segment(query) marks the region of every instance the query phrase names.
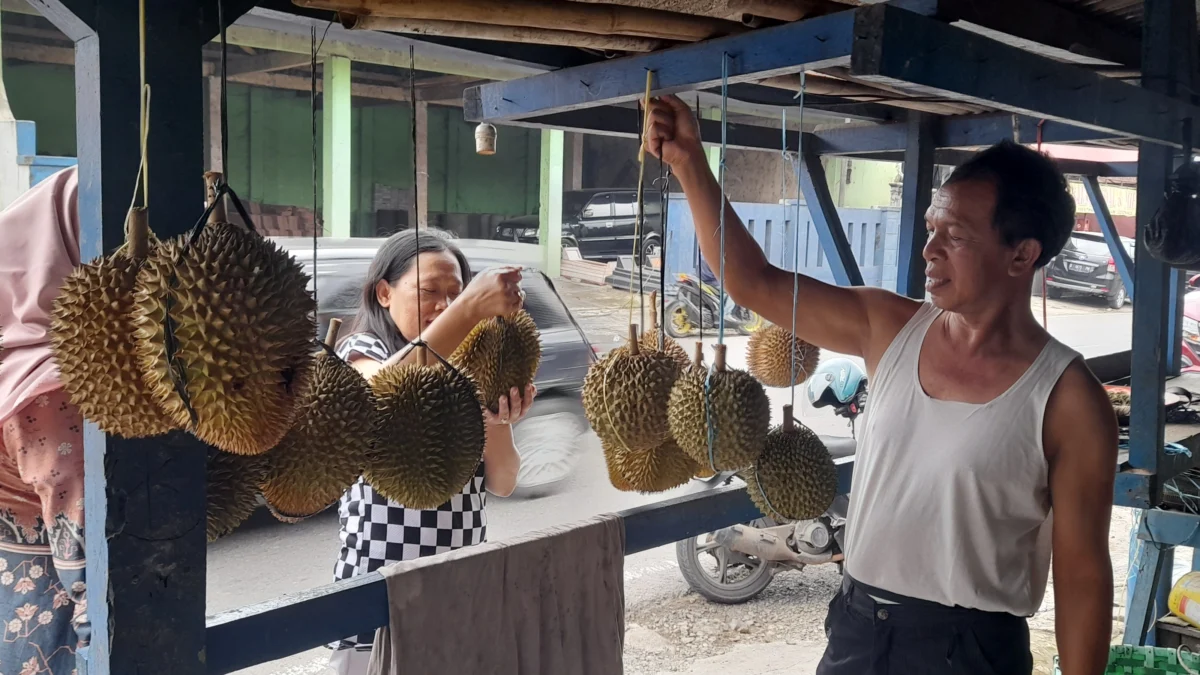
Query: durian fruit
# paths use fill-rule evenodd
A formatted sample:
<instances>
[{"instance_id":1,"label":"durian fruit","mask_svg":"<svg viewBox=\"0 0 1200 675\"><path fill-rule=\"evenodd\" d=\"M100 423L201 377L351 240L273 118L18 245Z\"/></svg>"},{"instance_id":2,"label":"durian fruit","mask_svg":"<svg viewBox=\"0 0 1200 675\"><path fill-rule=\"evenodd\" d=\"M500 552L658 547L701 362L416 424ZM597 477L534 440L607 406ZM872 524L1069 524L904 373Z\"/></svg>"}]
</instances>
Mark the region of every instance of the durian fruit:
<instances>
[{"instance_id":1,"label":"durian fruit","mask_svg":"<svg viewBox=\"0 0 1200 675\"><path fill-rule=\"evenodd\" d=\"M207 489L207 516L206 520L207 540L211 542L230 533L248 518L257 507L258 486L266 472L266 462L262 456L240 456L209 448L206 467Z\"/></svg>"},{"instance_id":2,"label":"durian fruit","mask_svg":"<svg viewBox=\"0 0 1200 675\"><path fill-rule=\"evenodd\" d=\"M820 356L819 348L803 340L796 338L793 333L775 324L767 324L759 330L752 333L749 339L747 358L749 372L763 384L769 387L789 387L802 384L817 367Z\"/></svg>"},{"instance_id":3,"label":"durian fruit","mask_svg":"<svg viewBox=\"0 0 1200 675\"><path fill-rule=\"evenodd\" d=\"M624 476L619 469L616 459L616 453L607 448L603 448L603 452L607 471L611 485L618 490L624 492L631 492L636 490Z\"/></svg>"},{"instance_id":4,"label":"durian fruit","mask_svg":"<svg viewBox=\"0 0 1200 675\"><path fill-rule=\"evenodd\" d=\"M171 422L210 444L228 452L248 455L264 453L280 441L295 419L297 398L310 368L312 336L315 331L315 300L306 287L309 277L298 262L272 242L243 227L227 223L216 213L196 240L188 244L189 234L156 247L138 275L133 314L137 351L147 385ZM174 337L174 355L169 358L164 320L169 309Z\"/></svg>"},{"instance_id":5,"label":"durian fruit","mask_svg":"<svg viewBox=\"0 0 1200 675\"><path fill-rule=\"evenodd\" d=\"M752 468L744 473L748 494L764 515L793 520L813 519L824 513L832 503L837 493L837 470L832 458L820 438L810 428L794 423L791 406L785 406L783 424L769 433L764 450Z\"/></svg>"},{"instance_id":6,"label":"durian fruit","mask_svg":"<svg viewBox=\"0 0 1200 675\"><path fill-rule=\"evenodd\" d=\"M659 446L669 437L666 415L669 394L679 373L678 363L662 352L641 350L636 325L631 325L628 345L613 349L590 368L585 380L582 395L585 414L591 426L602 442L615 449L626 451L650 450Z\"/></svg>"},{"instance_id":7,"label":"durian fruit","mask_svg":"<svg viewBox=\"0 0 1200 675\"><path fill-rule=\"evenodd\" d=\"M689 358L683 347L674 339L664 334L662 335L663 345L661 350L659 344L660 330L657 311L657 291L652 291L649 298L650 311L649 316L649 325L640 338L640 347L645 351L662 351L673 358L678 362L681 369L687 368L690 364Z\"/></svg>"},{"instance_id":8,"label":"durian fruit","mask_svg":"<svg viewBox=\"0 0 1200 675\"><path fill-rule=\"evenodd\" d=\"M695 476L699 469L697 463L681 450L673 439L669 439L660 446L648 451L617 451L613 453L613 462L622 478L636 491L645 493L662 492L685 484Z\"/></svg>"},{"instance_id":9,"label":"durian fruit","mask_svg":"<svg viewBox=\"0 0 1200 675\"><path fill-rule=\"evenodd\" d=\"M145 209L134 209L129 213L127 245L110 255L99 257L74 269L65 280L51 310L50 340L65 391L84 416L105 432L129 438L141 438L165 434L175 427L160 408L143 379L135 348L135 330L131 312L134 306L134 288L137 276L151 244Z\"/></svg>"},{"instance_id":10,"label":"durian fruit","mask_svg":"<svg viewBox=\"0 0 1200 675\"><path fill-rule=\"evenodd\" d=\"M498 412L499 397L507 395L514 387L524 395L525 388L533 382L540 362L541 350L539 330L531 316L523 309L506 316L490 318L479 323L467 336L448 360L477 384L481 401L494 413Z\"/></svg>"},{"instance_id":11,"label":"durian fruit","mask_svg":"<svg viewBox=\"0 0 1200 675\"><path fill-rule=\"evenodd\" d=\"M769 400L761 384L746 372L725 368L726 345L716 345L714 368L711 373L696 364L679 377L670 395L668 414L670 432L685 452L703 467L718 471L746 469L756 461L764 446L770 422ZM710 455L710 422L713 435Z\"/></svg>"},{"instance_id":12,"label":"durian fruit","mask_svg":"<svg viewBox=\"0 0 1200 675\"><path fill-rule=\"evenodd\" d=\"M375 401L368 382L349 364L334 354L324 351L315 356L311 373L300 392L297 420L278 445L265 454L267 468L260 489L273 514L284 522L293 522L316 514L333 504L362 473L368 451L375 439ZM341 321L333 318L325 344L332 349Z\"/></svg>"},{"instance_id":13,"label":"durian fruit","mask_svg":"<svg viewBox=\"0 0 1200 675\"><path fill-rule=\"evenodd\" d=\"M475 384L463 374L438 362L433 365L395 364L381 370L370 380L378 411L377 441L367 460L364 477L380 494L407 507L425 509L437 508L461 491L475 473L481 460L485 442L483 410L477 397Z\"/></svg>"}]
</instances>

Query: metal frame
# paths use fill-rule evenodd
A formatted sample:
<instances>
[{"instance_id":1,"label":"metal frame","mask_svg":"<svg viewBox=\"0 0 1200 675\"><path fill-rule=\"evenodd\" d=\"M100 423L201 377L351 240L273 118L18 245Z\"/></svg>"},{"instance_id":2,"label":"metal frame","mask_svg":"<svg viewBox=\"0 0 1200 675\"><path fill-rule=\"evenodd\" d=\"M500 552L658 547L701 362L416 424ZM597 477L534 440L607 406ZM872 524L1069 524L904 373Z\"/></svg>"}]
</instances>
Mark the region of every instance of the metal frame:
<instances>
[{"instance_id":1,"label":"metal frame","mask_svg":"<svg viewBox=\"0 0 1200 675\"><path fill-rule=\"evenodd\" d=\"M818 234L821 246L825 252L832 273L837 284L845 286L863 286L864 282L860 269L831 195L824 168L816 150L805 146L801 151L801 167L800 186Z\"/></svg>"},{"instance_id":2,"label":"metal frame","mask_svg":"<svg viewBox=\"0 0 1200 675\"><path fill-rule=\"evenodd\" d=\"M898 264L896 293L917 299L925 299L925 280L923 250L927 240L925 214L931 203L934 161L932 119L927 115L918 113L910 115L908 122L907 145L904 156L900 227L897 266Z\"/></svg>"},{"instance_id":3,"label":"metal frame","mask_svg":"<svg viewBox=\"0 0 1200 675\"><path fill-rule=\"evenodd\" d=\"M1101 191L1099 181L1096 176L1083 176L1083 183L1093 209L1123 284L1130 299L1134 297L1133 261L1128 252L1121 243L1119 233L1112 218L1105 199Z\"/></svg>"}]
</instances>

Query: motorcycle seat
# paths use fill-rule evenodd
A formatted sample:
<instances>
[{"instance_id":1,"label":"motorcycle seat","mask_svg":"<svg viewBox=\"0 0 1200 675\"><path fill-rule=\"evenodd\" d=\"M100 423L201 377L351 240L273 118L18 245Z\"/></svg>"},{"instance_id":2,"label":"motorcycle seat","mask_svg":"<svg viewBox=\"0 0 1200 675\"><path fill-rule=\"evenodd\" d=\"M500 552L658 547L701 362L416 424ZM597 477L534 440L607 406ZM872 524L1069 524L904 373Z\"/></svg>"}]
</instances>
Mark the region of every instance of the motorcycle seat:
<instances>
[{"instance_id":1,"label":"motorcycle seat","mask_svg":"<svg viewBox=\"0 0 1200 675\"><path fill-rule=\"evenodd\" d=\"M854 455L857 447L857 440L851 437L829 436L820 436L820 440L824 443L832 458L837 459Z\"/></svg>"}]
</instances>

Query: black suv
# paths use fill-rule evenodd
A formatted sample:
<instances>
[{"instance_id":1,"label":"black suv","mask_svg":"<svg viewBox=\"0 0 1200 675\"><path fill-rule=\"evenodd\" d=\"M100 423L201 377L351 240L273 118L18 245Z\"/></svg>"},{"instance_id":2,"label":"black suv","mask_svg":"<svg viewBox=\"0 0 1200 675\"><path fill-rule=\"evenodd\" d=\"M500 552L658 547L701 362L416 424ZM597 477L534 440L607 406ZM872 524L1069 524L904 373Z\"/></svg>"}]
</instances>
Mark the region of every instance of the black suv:
<instances>
[{"instance_id":1,"label":"black suv","mask_svg":"<svg viewBox=\"0 0 1200 675\"><path fill-rule=\"evenodd\" d=\"M525 245L483 240L458 239L454 242L469 260L474 273L500 264L519 264L527 268L521 284L526 293L525 307L539 327L543 352L540 366L535 377L538 396L528 416L513 428L522 461L517 488L523 492L556 482L566 477L573 468L582 444L579 437L589 430L582 408L581 391L587 369L595 359L595 351L557 292L551 280L538 270L539 250ZM384 238L320 238L317 259L318 335L323 336L330 319L340 318L348 322L355 315L368 267ZM274 241L296 257L312 276L313 239L297 237L272 237Z\"/></svg>"},{"instance_id":2,"label":"black suv","mask_svg":"<svg viewBox=\"0 0 1200 675\"><path fill-rule=\"evenodd\" d=\"M1128 295L1104 237L1101 233L1077 231L1072 233L1062 252L1050 261L1046 269L1047 293L1053 300L1068 292L1100 297L1104 298L1111 309L1119 309L1127 302ZM1121 237L1122 244L1133 259L1135 243L1133 239Z\"/></svg>"},{"instance_id":3,"label":"black suv","mask_svg":"<svg viewBox=\"0 0 1200 675\"><path fill-rule=\"evenodd\" d=\"M562 247L577 247L582 256L589 259L611 260L634 253L634 238L636 230L637 189L594 189L563 192ZM645 220L643 227L641 259L647 260L660 256L662 239L662 221L658 195L648 191L645 196ZM496 228L495 239L534 244L538 243L539 218L535 215L518 217L501 222Z\"/></svg>"}]
</instances>

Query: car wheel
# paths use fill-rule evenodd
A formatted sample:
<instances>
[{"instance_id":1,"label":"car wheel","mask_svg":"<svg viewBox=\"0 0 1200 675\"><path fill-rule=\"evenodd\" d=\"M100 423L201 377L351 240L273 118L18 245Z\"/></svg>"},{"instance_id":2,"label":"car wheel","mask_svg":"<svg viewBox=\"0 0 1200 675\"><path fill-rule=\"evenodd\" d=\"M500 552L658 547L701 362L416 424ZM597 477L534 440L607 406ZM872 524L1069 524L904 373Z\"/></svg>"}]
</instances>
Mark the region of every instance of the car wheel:
<instances>
[{"instance_id":1,"label":"car wheel","mask_svg":"<svg viewBox=\"0 0 1200 675\"><path fill-rule=\"evenodd\" d=\"M561 240L561 248L565 249L568 248L574 248L578 249L579 245L577 241L574 237L564 236Z\"/></svg>"},{"instance_id":2,"label":"car wheel","mask_svg":"<svg viewBox=\"0 0 1200 675\"><path fill-rule=\"evenodd\" d=\"M641 250L641 256L639 262L642 266L648 266L652 265L652 260L661 256L662 252L661 241L657 235L647 235L643 240Z\"/></svg>"},{"instance_id":3,"label":"car wheel","mask_svg":"<svg viewBox=\"0 0 1200 675\"><path fill-rule=\"evenodd\" d=\"M1106 297L1107 305L1110 309L1121 309L1125 305L1127 298L1127 294L1122 282L1118 283L1114 290Z\"/></svg>"},{"instance_id":4,"label":"car wheel","mask_svg":"<svg viewBox=\"0 0 1200 675\"><path fill-rule=\"evenodd\" d=\"M1048 298L1053 300L1057 300L1062 298L1064 294L1063 289L1051 286L1048 286L1046 290L1046 294Z\"/></svg>"},{"instance_id":5,"label":"car wheel","mask_svg":"<svg viewBox=\"0 0 1200 675\"><path fill-rule=\"evenodd\" d=\"M562 397L535 401L534 409L538 413L526 418L513 427L514 439L521 461L517 479L517 489L526 494L530 489L540 489L565 479L571 472L580 456L581 436L587 432L588 426L580 407Z\"/></svg>"}]
</instances>

